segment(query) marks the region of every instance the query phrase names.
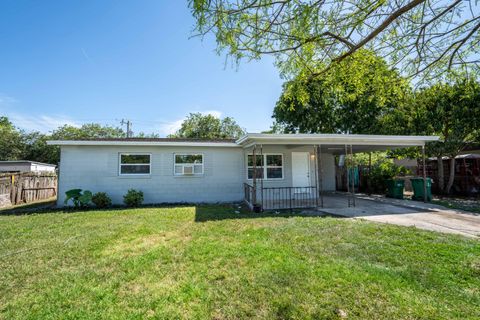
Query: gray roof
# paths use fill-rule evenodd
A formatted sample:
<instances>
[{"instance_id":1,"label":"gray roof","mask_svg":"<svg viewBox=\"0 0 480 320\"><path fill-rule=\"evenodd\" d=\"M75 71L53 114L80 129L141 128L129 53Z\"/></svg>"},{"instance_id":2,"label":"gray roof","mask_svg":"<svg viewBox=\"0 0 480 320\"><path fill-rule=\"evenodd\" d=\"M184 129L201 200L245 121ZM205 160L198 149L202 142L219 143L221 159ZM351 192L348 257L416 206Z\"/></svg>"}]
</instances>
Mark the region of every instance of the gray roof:
<instances>
[{"instance_id":1,"label":"gray roof","mask_svg":"<svg viewBox=\"0 0 480 320\"><path fill-rule=\"evenodd\" d=\"M57 166L53 164L44 163L35 161L25 160L8 160L6 161L0 161L0 165L5 164L36 164L48 166L55 167Z\"/></svg>"}]
</instances>

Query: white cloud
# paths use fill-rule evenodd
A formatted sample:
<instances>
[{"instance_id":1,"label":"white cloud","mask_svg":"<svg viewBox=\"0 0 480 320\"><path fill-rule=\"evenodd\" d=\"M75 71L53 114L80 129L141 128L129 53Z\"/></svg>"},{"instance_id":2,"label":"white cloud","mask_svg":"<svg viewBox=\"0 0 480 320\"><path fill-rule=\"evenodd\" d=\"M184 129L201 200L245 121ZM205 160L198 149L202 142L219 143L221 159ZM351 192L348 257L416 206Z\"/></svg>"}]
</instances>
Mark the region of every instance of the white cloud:
<instances>
[{"instance_id":1,"label":"white cloud","mask_svg":"<svg viewBox=\"0 0 480 320\"><path fill-rule=\"evenodd\" d=\"M186 115L185 117L169 122L163 122L159 124L158 131L162 136L166 136L174 133L181 128L181 125L186 118ZM208 110L204 111L193 111L188 113L200 113L203 115L212 115L218 118L221 118L222 114L222 112L217 110Z\"/></svg>"},{"instance_id":2,"label":"white cloud","mask_svg":"<svg viewBox=\"0 0 480 320\"><path fill-rule=\"evenodd\" d=\"M70 118L62 115L52 116L46 115L32 116L15 113L9 113L7 115L12 123L16 126L22 129L29 131L39 131L45 133L49 132L57 128L66 124L78 127L81 125Z\"/></svg>"},{"instance_id":3,"label":"white cloud","mask_svg":"<svg viewBox=\"0 0 480 320\"><path fill-rule=\"evenodd\" d=\"M16 99L6 94L0 92L0 107L7 107L19 101Z\"/></svg>"},{"instance_id":4,"label":"white cloud","mask_svg":"<svg viewBox=\"0 0 480 320\"><path fill-rule=\"evenodd\" d=\"M12 123L17 127L29 131L38 131L46 133L66 124L74 126L79 126L79 124L69 117L61 115L37 115L25 114L13 111L11 111L17 102L19 101L16 99L0 92L0 113L5 116L7 116Z\"/></svg>"}]
</instances>

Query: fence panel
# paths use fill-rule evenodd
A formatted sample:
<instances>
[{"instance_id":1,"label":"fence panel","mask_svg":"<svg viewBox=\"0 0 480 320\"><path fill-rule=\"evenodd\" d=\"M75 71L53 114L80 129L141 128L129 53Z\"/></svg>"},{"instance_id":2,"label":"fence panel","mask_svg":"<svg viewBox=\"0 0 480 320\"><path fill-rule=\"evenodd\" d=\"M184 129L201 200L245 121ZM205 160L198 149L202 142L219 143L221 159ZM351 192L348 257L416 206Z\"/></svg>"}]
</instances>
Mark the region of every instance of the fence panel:
<instances>
[{"instance_id":1,"label":"fence panel","mask_svg":"<svg viewBox=\"0 0 480 320\"><path fill-rule=\"evenodd\" d=\"M0 174L0 207L4 206L15 205L23 203L29 203L41 200L53 198L57 195L57 177L55 174L47 173L17 173L15 174Z\"/></svg>"}]
</instances>

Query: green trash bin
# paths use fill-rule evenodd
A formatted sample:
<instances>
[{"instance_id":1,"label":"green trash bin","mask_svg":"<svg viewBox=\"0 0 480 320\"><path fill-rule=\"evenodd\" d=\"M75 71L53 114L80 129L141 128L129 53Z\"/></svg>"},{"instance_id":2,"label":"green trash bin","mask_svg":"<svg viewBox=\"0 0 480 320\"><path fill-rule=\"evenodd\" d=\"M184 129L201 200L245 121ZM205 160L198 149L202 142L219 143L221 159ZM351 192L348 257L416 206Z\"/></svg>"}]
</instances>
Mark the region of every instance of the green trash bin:
<instances>
[{"instance_id":1,"label":"green trash bin","mask_svg":"<svg viewBox=\"0 0 480 320\"><path fill-rule=\"evenodd\" d=\"M405 198L404 197L404 180L396 179L388 179L390 180L386 180L387 190L387 197L401 199Z\"/></svg>"},{"instance_id":2,"label":"green trash bin","mask_svg":"<svg viewBox=\"0 0 480 320\"><path fill-rule=\"evenodd\" d=\"M410 179L412 184L412 186L414 193L412 197L413 200L424 201L424 181L422 177L417 177L419 178L412 178ZM430 178L426 178L426 183L427 201L431 201L432 199L432 194L431 189L432 181Z\"/></svg>"}]
</instances>

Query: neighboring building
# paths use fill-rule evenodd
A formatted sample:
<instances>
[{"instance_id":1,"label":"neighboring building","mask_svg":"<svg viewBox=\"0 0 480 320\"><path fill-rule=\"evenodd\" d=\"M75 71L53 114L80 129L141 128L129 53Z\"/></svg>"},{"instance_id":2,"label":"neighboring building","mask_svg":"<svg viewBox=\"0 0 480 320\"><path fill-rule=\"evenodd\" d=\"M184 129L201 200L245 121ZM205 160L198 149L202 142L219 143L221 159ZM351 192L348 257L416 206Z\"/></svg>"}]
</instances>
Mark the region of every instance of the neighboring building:
<instances>
[{"instance_id":1,"label":"neighboring building","mask_svg":"<svg viewBox=\"0 0 480 320\"><path fill-rule=\"evenodd\" d=\"M33 172L37 173L42 172L55 172L56 165L43 163L39 162L24 160L15 160L13 161L0 161L0 172L10 173L27 172Z\"/></svg>"},{"instance_id":2,"label":"neighboring building","mask_svg":"<svg viewBox=\"0 0 480 320\"><path fill-rule=\"evenodd\" d=\"M364 152L425 145L425 141L437 141L439 137L416 136L342 135L338 134L248 134L237 140L208 140L160 138L154 139L131 138L125 139L105 139L66 141L48 141L49 145L59 145L61 149L61 160L59 170L59 181L58 204L63 205L66 190L78 188L95 192L106 192L116 204L122 203L124 194L131 188L144 191L145 203L166 203L231 202L245 200L251 204L261 203L266 208L287 200L292 207L292 200L297 201L299 206L306 204L316 204L322 191L335 191L335 156L344 154L347 145L350 153Z\"/></svg>"}]
</instances>

